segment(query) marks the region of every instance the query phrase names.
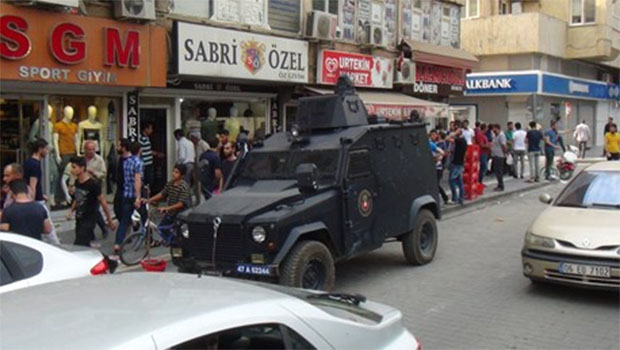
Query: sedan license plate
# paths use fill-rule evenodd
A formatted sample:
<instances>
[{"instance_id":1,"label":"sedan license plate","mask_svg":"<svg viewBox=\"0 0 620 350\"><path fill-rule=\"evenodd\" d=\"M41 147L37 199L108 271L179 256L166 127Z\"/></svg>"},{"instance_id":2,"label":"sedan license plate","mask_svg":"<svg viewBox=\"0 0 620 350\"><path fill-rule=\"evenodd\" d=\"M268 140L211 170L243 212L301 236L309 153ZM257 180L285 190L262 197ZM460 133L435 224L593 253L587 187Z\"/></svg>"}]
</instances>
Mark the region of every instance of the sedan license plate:
<instances>
[{"instance_id":1,"label":"sedan license plate","mask_svg":"<svg viewBox=\"0 0 620 350\"><path fill-rule=\"evenodd\" d=\"M172 248L171 255L175 258L179 258L183 257L183 255L182 248Z\"/></svg>"},{"instance_id":2,"label":"sedan license plate","mask_svg":"<svg viewBox=\"0 0 620 350\"><path fill-rule=\"evenodd\" d=\"M610 278L611 274L610 267L606 266L601 266L585 265L566 263L559 263L559 271L562 273L567 274L598 277Z\"/></svg>"}]
</instances>

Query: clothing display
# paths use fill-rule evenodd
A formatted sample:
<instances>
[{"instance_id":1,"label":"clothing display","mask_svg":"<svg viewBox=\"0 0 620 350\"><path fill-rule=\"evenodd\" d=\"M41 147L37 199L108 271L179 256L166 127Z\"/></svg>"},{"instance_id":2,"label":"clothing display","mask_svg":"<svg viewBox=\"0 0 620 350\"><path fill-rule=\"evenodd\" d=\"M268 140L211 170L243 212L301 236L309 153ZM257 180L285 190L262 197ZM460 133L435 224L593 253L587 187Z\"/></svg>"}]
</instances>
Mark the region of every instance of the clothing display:
<instances>
[{"instance_id":1,"label":"clothing display","mask_svg":"<svg viewBox=\"0 0 620 350\"><path fill-rule=\"evenodd\" d=\"M58 137L58 148L60 156L67 155L76 155L76 135L78 130L78 126L74 123L63 120L54 124L54 132Z\"/></svg>"}]
</instances>

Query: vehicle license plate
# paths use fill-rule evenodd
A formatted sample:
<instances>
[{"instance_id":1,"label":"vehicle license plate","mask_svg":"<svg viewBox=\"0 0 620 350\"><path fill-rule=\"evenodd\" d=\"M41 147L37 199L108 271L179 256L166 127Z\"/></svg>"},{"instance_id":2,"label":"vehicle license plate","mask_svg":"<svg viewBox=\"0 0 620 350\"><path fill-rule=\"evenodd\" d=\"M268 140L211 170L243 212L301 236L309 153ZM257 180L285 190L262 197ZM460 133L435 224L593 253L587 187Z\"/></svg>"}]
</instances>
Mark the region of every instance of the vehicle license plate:
<instances>
[{"instance_id":1,"label":"vehicle license plate","mask_svg":"<svg viewBox=\"0 0 620 350\"><path fill-rule=\"evenodd\" d=\"M172 257L178 258L179 257L183 257L183 255L182 248L172 248L172 252L171 253Z\"/></svg>"},{"instance_id":2,"label":"vehicle license plate","mask_svg":"<svg viewBox=\"0 0 620 350\"><path fill-rule=\"evenodd\" d=\"M271 270L269 266L260 265L244 264L238 264L237 267L237 272L243 274L264 275L269 275L271 274Z\"/></svg>"},{"instance_id":3,"label":"vehicle license plate","mask_svg":"<svg viewBox=\"0 0 620 350\"><path fill-rule=\"evenodd\" d=\"M600 277L611 278L611 271L610 267L604 266L582 265L578 264L564 263L560 263L559 270L561 273L568 274L588 276Z\"/></svg>"}]
</instances>

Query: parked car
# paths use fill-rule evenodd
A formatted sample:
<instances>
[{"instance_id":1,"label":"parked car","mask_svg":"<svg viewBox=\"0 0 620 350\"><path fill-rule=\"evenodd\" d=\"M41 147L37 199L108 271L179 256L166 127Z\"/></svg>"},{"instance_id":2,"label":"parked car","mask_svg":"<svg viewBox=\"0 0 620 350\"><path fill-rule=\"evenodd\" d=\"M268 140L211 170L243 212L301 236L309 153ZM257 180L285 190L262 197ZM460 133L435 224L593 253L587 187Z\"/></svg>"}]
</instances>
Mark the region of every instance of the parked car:
<instances>
[{"instance_id":1,"label":"parked car","mask_svg":"<svg viewBox=\"0 0 620 350\"><path fill-rule=\"evenodd\" d=\"M527 230L522 252L523 274L533 281L553 282L588 287L619 290L620 283L620 162L605 162L592 165L585 169L566 186L555 201L547 194L540 195L540 201L551 205L543 211Z\"/></svg>"},{"instance_id":2,"label":"parked car","mask_svg":"<svg viewBox=\"0 0 620 350\"><path fill-rule=\"evenodd\" d=\"M111 261L99 251L91 248L67 245L56 246L22 235L4 232L0 232L0 294L10 291L40 284L62 280L87 276L103 274L113 271L117 264Z\"/></svg>"},{"instance_id":3,"label":"parked car","mask_svg":"<svg viewBox=\"0 0 620 350\"><path fill-rule=\"evenodd\" d=\"M5 349L269 349L419 349L419 343L403 326L401 312L391 307L368 301L361 295L338 294L292 289L286 287L219 277L172 273L141 273L137 272L69 280L48 284L0 295L0 338Z\"/></svg>"}]
</instances>

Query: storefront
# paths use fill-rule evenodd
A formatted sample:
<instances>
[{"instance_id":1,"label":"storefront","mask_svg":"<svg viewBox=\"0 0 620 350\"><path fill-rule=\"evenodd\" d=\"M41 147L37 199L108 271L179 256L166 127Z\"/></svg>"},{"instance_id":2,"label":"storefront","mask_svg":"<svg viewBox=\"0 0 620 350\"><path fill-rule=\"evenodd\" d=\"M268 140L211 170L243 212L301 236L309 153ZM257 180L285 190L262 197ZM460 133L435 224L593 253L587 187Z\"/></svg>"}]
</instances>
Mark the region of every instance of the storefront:
<instances>
[{"instance_id":1,"label":"storefront","mask_svg":"<svg viewBox=\"0 0 620 350\"><path fill-rule=\"evenodd\" d=\"M141 94L143 102L148 99L162 101L170 104L176 125L187 131L200 131L204 140L226 129L230 134L230 139L235 141L241 129L247 131L250 140L263 139L265 135L280 130L283 126L283 117L279 115L280 108L289 102L294 86L308 83L308 42L182 22L175 22L173 33L175 40L174 72L168 76L167 89L145 89Z\"/></svg>"},{"instance_id":2,"label":"storefront","mask_svg":"<svg viewBox=\"0 0 620 350\"><path fill-rule=\"evenodd\" d=\"M85 141L92 140L96 143L98 152L106 159L114 149L114 144L119 138L127 135L127 123L125 117L126 93L140 87L165 85L165 56L154 50L160 42L165 42L165 28L152 25L136 25L109 20L14 6L2 4L2 36L10 40L2 42L0 79L2 84L0 92L0 138L1 166L14 162L22 162L29 157L28 144L39 137L49 141L51 152L45 164L44 190L51 196L51 204L66 202L66 195L60 185L62 175L71 156L82 155Z\"/></svg>"},{"instance_id":3,"label":"storefront","mask_svg":"<svg viewBox=\"0 0 620 350\"><path fill-rule=\"evenodd\" d=\"M398 62L393 59L377 56L330 50L321 50L318 55L317 74L317 81L318 87L307 87L308 91L318 94L333 93L327 86L334 86L341 75L348 75L355 85L358 93L365 105L369 114L376 114L387 119L398 120L408 119L412 110L417 110L422 118L431 123L437 118L447 116L449 107L445 104L419 99L393 90L396 66Z\"/></svg>"},{"instance_id":4,"label":"storefront","mask_svg":"<svg viewBox=\"0 0 620 350\"><path fill-rule=\"evenodd\" d=\"M466 95L458 102L475 104L478 108L478 120L505 125L507 121L520 122L524 125L533 120L546 127L552 119L560 122L564 130L572 130L580 121L585 120L594 132L594 141L596 145L602 145L602 127L605 123L608 116L620 115L619 103L620 99L620 86L599 81L589 80L539 71L516 71L513 72L475 73L467 75L467 84Z\"/></svg>"}]
</instances>

